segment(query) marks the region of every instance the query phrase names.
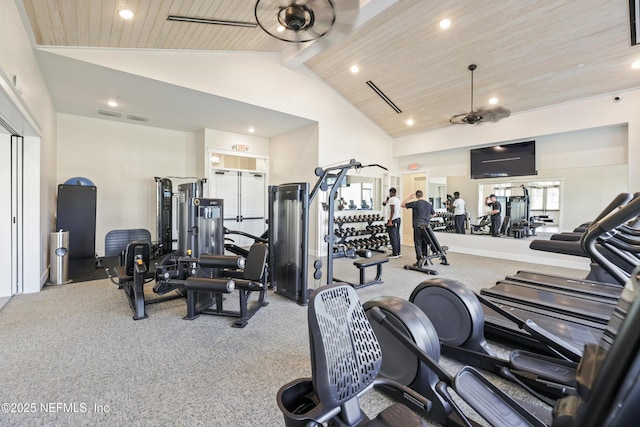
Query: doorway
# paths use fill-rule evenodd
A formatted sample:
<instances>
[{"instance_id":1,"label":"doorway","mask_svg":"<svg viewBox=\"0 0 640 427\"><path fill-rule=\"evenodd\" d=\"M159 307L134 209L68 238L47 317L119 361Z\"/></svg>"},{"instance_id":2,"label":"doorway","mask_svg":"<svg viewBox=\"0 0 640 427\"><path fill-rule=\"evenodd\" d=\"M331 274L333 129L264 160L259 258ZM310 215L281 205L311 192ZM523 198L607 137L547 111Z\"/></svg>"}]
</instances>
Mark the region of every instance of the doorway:
<instances>
[{"instance_id":1,"label":"doorway","mask_svg":"<svg viewBox=\"0 0 640 427\"><path fill-rule=\"evenodd\" d=\"M265 173L250 171L234 171L217 169L210 171L209 180L209 198L219 198L224 200L223 210L224 218L223 224L226 229L243 232L255 236L260 236L265 232L266 226L265 215L266 178ZM232 234L227 237L233 240L237 246L247 247L253 244L252 239L236 234Z\"/></svg>"},{"instance_id":2,"label":"doorway","mask_svg":"<svg viewBox=\"0 0 640 427\"><path fill-rule=\"evenodd\" d=\"M22 192L23 170L23 137L10 134L0 125L0 219L0 242L10 242L10 245L0 245L0 259L9 260L8 264L9 268L0 268L0 307L4 299L22 291L22 232Z\"/></svg>"},{"instance_id":3,"label":"doorway","mask_svg":"<svg viewBox=\"0 0 640 427\"><path fill-rule=\"evenodd\" d=\"M424 194L424 198L428 201L429 193L428 195L427 177L426 173L418 173L414 174L406 174L402 176L402 187L404 190L404 194L398 195L401 201L405 199L417 190L422 190ZM402 209L402 223L401 228L403 245L407 245L413 247L414 242L413 237L412 212L410 209ZM414 255L413 250L409 253Z\"/></svg>"}]
</instances>

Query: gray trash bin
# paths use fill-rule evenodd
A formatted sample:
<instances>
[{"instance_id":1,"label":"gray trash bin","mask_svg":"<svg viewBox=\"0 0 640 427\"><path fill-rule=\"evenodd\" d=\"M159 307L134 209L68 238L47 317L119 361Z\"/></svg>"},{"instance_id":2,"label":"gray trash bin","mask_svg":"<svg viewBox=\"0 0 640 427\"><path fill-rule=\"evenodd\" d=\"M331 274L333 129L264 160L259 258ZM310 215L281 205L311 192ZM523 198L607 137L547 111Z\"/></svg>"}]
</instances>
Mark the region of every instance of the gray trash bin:
<instances>
[{"instance_id":1,"label":"gray trash bin","mask_svg":"<svg viewBox=\"0 0 640 427\"><path fill-rule=\"evenodd\" d=\"M52 232L50 236L50 284L64 284L69 282L68 277L68 258L69 232L60 230L59 232Z\"/></svg>"}]
</instances>

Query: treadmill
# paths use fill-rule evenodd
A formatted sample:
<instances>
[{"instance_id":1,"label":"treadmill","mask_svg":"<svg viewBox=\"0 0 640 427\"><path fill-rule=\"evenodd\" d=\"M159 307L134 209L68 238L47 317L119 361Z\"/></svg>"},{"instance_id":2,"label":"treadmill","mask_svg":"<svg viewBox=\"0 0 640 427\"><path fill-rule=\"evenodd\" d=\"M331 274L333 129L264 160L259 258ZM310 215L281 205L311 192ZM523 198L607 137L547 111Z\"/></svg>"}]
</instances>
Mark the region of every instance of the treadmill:
<instances>
[{"instance_id":1,"label":"treadmill","mask_svg":"<svg viewBox=\"0 0 640 427\"><path fill-rule=\"evenodd\" d=\"M481 289L481 295L491 297L497 300L509 301L549 311L557 312L598 323L605 325L607 324L617 301L601 302L554 292L544 289L540 289L522 284L505 282L503 281L488 289Z\"/></svg>"},{"instance_id":2,"label":"treadmill","mask_svg":"<svg viewBox=\"0 0 640 427\"><path fill-rule=\"evenodd\" d=\"M617 285L603 282L593 281L585 279L574 279L561 276L546 274L523 270L519 270L515 275L505 277L506 281L524 283L545 288L564 290L568 290L577 295L591 295L599 297L603 299L609 299L617 301L621 293L623 288Z\"/></svg>"},{"instance_id":3,"label":"treadmill","mask_svg":"<svg viewBox=\"0 0 640 427\"><path fill-rule=\"evenodd\" d=\"M562 339L577 348L581 348L588 343L597 343L605 333L606 325L584 319L573 318L561 313L547 312L512 302L507 302L487 296L487 299L502 308L509 311L514 315L522 319L529 319L552 334ZM525 331L512 322L491 309L483 305L484 321L484 332L489 337L511 342L542 352L548 352L547 348Z\"/></svg>"},{"instance_id":4,"label":"treadmill","mask_svg":"<svg viewBox=\"0 0 640 427\"><path fill-rule=\"evenodd\" d=\"M508 310L525 310L518 317L532 320L554 334L574 343L580 348L586 343L599 339L606 326L605 324L613 314L614 308L610 303L602 303L598 305L578 303L579 297L570 300L548 291L544 292L531 292L531 288L521 287L519 289L512 285L508 287L502 286L492 292L495 287L490 289L483 289L481 293ZM618 226L636 217L640 211L640 198L636 197L633 201L621 209L594 224L586 234L583 240L585 248L590 254L607 272L621 281L629 277L595 249L595 242L599 235L610 232ZM491 311L485 310L485 332L489 335L494 335L526 345L531 345L531 338L525 333L506 326L508 322ZM516 292L522 289L526 294L519 299ZM570 327L570 333L564 330ZM562 306L569 303L567 307Z\"/></svg>"},{"instance_id":5,"label":"treadmill","mask_svg":"<svg viewBox=\"0 0 640 427\"><path fill-rule=\"evenodd\" d=\"M611 231L611 233L598 233L596 240L597 245L593 248L619 267L625 270L628 274L624 276L607 274L596 264L592 263L592 270L586 279L597 279L601 282L617 284L622 287L626 282L628 275L638 263L637 259L624 254L624 250L637 251L638 247L634 247L633 244L625 246L620 244L617 238L624 239L623 243L638 242L624 238L624 231L620 233ZM588 230L581 234L579 241L555 240L541 240L533 240L530 245L531 249L577 256L590 257L595 261L591 253L586 250L585 240L588 231L609 215L616 213L630 202L640 197L640 193L631 194L627 193L621 193L601 212L591 225ZM618 224L621 230L627 230L624 221ZM552 280L561 285L556 276ZM633 233L629 237L633 240ZM563 236L559 234L554 236Z\"/></svg>"}]
</instances>

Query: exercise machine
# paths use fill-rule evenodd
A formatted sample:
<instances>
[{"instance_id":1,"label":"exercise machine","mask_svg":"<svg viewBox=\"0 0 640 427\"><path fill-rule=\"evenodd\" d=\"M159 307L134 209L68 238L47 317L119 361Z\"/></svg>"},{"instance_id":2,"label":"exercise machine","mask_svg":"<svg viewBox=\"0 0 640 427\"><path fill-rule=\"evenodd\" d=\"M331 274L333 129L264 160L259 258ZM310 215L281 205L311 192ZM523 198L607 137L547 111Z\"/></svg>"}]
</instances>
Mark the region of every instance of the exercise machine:
<instances>
[{"instance_id":1,"label":"exercise machine","mask_svg":"<svg viewBox=\"0 0 640 427\"><path fill-rule=\"evenodd\" d=\"M489 214L478 217L477 216L478 224L470 224L470 228L471 234L490 234L490 230L491 220Z\"/></svg>"},{"instance_id":2,"label":"exercise machine","mask_svg":"<svg viewBox=\"0 0 640 427\"><path fill-rule=\"evenodd\" d=\"M465 366L454 377L440 366L438 336L428 317L408 301L401 313L376 306L364 309L353 289L347 285L326 285L314 291L309 306L309 325L312 377L299 379L282 386L278 392L277 400L287 426L313 425L328 422L332 425L350 426L365 425L368 420L359 407L357 398L373 386L394 397L402 406L395 406L397 423L393 424L388 410L382 412L374 425L425 425L406 413L408 407L443 425L472 426L480 425L463 411L448 391L454 391L492 426L583 427L632 425L640 414L640 409L635 403L640 395L640 340L635 327L640 319L640 303L632 289L638 289L637 272L633 284L623 297L628 315L621 322L617 339L611 343L604 341L586 348L578 369L576 393L558 400L551 411L545 408L528 408L512 399L473 368ZM336 353L334 349L337 342L344 351Z\"/></svg>"},{"instance_id":3,"label":"exercise machine","mask_svg":"<svg viewBox=\"0 0 640 427\"><path fill-rule=\"evenodd\" d=\"M419 261L412 265L405 265L404 268L408 270L412 270L421 272L432 275L436 275L439 273L435 270L428 267L433 264L432 260L439 257L441 265L449 265L446 255L448 248L447 246L441 246L434 232L428 224L422 224L418 226L423 236L424 242L423 255Z\"/></svg>"},{"instance_id":4,"label":"exercise machine","mask_svg":"<svg viewBox=\"0 0 640 427\"><path fill-rule=\"evenodd\" d=\"M363 165L352 158L348 163L326 168L317 167L314 172L318 178L313 188L309 190L309 183L290 183L269 187L269 211L270 225L269 229L271 280L276 292L305 306L310 295L307 282L308 274L309 209L315 198L322 191L328 192L326 205L328 213L327 232L324 237L327 247L326 277L327 283L333 282L333 248L335 243L334 222L335 202L337 191L349 170L370 167L379 167L388 170L379 164ZM322 263L317 261L314 278L319 281L322 276Z\"/></svg>"},{"instance_id":5,"label":"exercise machine","mask_svg":"<svg viewBox=\"0 0 640 427\"><path fill-rule=\"evenodd\" d=\"M382 353L370 323L366 319L355 290L347 284L322 286L315 290L309 299L308 322L312 376L296 379L282 386L277 392L277 402L284 418L284 423L287 427L324 425L345 427L386 426L411 427L426 427L427 423L407 406L401 403L396 403L379 413L373 421L361 409L359 399L375 385L384 384L412 398L412 406L427 408L431 404L426 398L396 381L379 376L382 362ZM338 345L341 351L335 350Z\"/></svg>"},{"instance_id":6,"label":"exercise machine","mask_svg":"<svg viewBox=\"0 0 640 427\"><path fill-rule=\"evenodd\" d=\"M592 259L590 272L585 279L608 283L616 283L623 287L630 273L639 262L637 255L640 250L640 245L637 238L630 236L625 237L624 232L618 232L618 229L624 229L627 222L635 219L638 215L636 200L640 198L640 194L621 193L607 206L580 236L579 241L556 240L533 240L530 245L530 249L588 257ZM603 266L600 261L603 257L608 260L607 265ZM599 226L605 220L606 230ZM614 217L613 221L609 216Z\"/></svg>"},{"instance_id":7,"label":"exercise machine","mask_svg":"<svg viewBox=\"0 0 640 427\"><path fill-rule=\"evenodd\" d=\"M107 267L106 272L111 281L124 291L133 312L133 320L140 320L148 317L145 306L168 301L184 297L180 292L182 288L173 288L176 292L160 297L149 299L145 298L144 285L154 280L154 271L150 269L150 259L151 245L148 240L134 240L127 243L126 247L122 254L123 258L121 264L113 268L117 278L117 282Z\"/></svg>"},{"instance_id":8,"label":"exercise machine","mask_svg":"<svg viewBox=\"0 0 640 427\"><path fill-rule=\"evenodd\" d=\"M157 203L156 209L157 241L157 251L158 255L164 255L172 252L173 240L173 186L172 181L168 178L154 177L157 189L156 197Z\"/></svg>"},{"instance_id":9,"label":"exercise machine","mask_svg":"<svg viewBox=\"0 0 640 427\"><path fill-rule=\"evenodd\" d=\"M592 295L576 293L569 290L562 290L516 284L499 283L495 286L481 291L482 295L491 296L492 301L508 306L524 307L538 310L552 318L557 318L560 314L566 319L587 321L606 326L614 310L615 301L608 299L597 298ZM601 269L613 277L620 283L627 281L629 276L606 257L596 247L596 243L601 235L608 233L620 225L638 216L640 212L640 198L636 198L631 202L607 216L592 224L584 236L581 242L585 249ZM580 288L584 286L576 283L574 287Z\"/></svg>"},{"instance_id":10,"label":"exercise machine","mask_svg":"<svg viewBox=\"0 0 640 427\"><path fill-rule=\"evenodd\" d=\"M551 404L549 398L556 399L574 391L577 362L582 356L582 349L555 336L529 319L518 318L510 311L502 309L482 296L475 294L463 284L454 280L437 278L425 281L416 287L408 300L426 314L437 331L442 347L443 354L465 363L493 372L517 383L547 403ZM511 351L508 361L498 357L487 343L484 334L484 318L483 305L489 307L537 340L546 351L545 355L521 350ZM386 297L381 297L365 304L390 305ZM403 304L393 301L394 306Z\"/></svg>"},{"instance_id":11,"label":"exercise machine","mask_svg":"<svg viewBox=\"0 0 640 427\"><path fill-rule=\"evenodd\" d=\"M444 397L443 383L454 390L485 419L492 425L579 426L622 426L634 423L634 417L640 415L637 405L632 404L640 395L640 338L635 327L640 319L640 301L637 297L640 281L640 268L635 271L621 296L616 316L610 324L610 328L598 343L585 346L575 376L576 390L555 402L553 412L542 410L535 413L522 412L523 405L514 406L509 400L500 399L500 395L488 390L489 383L475 371L464 368L457 374L451 386L446 374L437 364L437 350L432 341L438 334L433 324L421 309L417 310L411 303L401 304L394 299L386 304L365 302L366 314L373 326L385 358L380 374L396 379L424 396L438 393ZM451 305L442 306L438 293L431 295L434 318L445 313L451 318ZM457 337L461 340L473 325L465 325L462 319L459 324L450 328L445 324L445 330L453 331L460 323L465 326ZM390 391L391 395L404 403L409 400L400 394ZM460 373L473 372L467 379L458 379ZM423 371L437 374L437 381L429 377ZM535 326L526 321L524 326L536 330ZM543 366L540 360L530 360L535 365ZM433 419L445 425L447 420ZM392 359L388 366L384 366L387 359Z\"/></svg>"}]
</instances>

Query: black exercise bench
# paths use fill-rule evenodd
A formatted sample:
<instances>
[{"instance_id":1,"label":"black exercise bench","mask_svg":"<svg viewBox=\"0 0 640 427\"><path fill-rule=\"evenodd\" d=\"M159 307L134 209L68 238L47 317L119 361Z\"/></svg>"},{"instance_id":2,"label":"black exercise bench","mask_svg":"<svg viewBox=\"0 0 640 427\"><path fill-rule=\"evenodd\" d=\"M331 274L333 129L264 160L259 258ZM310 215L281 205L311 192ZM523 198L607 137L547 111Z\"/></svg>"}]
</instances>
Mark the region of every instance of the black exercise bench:
<instances>
[{"instance_id":1,"label":"black exercise bench","mask_svg":"<svg viewBox=\"0 0 640 427\"><path fill-rule=\"evenodd\" d=\"M241 256L217 255L204 255L197 259L200 267L221 270L221 277L213 278L191 277L186 280L185 285L187 296L187 314L183 319L192 320L203 314L233 317L237 318L231 326L241 328L246 326L250 318L261 308L267 305L266 264L268 253L268 245L261 243L255 243L250 248L246 258ZM224 298L223 294L231 293L235 290L239 295L238 310L225 310L223 306ZM208 307L197 307L197 293L212 293L214 298L213 304ZM257 292L257 300L249 305L250 294Z\"/></svg>"},{"instance_id":2,"label":"black exercise bench","mask_svg":"<svg viewBox=\"0 0 640 427\"><path fill-rule=\"evenodd\" d=\"M382 265L390 260L385 256L380 256L382 257L365 258L354 261L353 263L359 270L359 284L355 285L353 284L354 288L358 288L375 284L382 283L381 277L382 271ZM366 268L371 267L376 265L376 275L374 279L367 282L365 276L365 272Z\"/></svg>"}]
</instances>

